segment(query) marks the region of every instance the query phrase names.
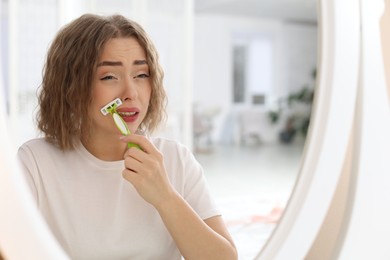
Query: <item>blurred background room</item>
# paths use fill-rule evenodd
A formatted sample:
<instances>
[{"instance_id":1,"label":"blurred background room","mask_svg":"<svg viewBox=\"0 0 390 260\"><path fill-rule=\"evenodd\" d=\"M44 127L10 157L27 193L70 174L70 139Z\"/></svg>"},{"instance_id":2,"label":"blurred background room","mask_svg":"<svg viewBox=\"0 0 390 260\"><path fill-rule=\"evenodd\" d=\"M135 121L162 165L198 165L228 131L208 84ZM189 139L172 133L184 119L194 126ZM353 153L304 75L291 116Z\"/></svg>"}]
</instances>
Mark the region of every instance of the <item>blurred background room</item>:
<instances>
[{"instance_id":1,"label":"blurred background room","mask_svg":"<svg viewBox=\"0 0 390 260\"><path fill-rule=\"evenodd\" d=\"M25 141L38 136L34 124L34 119L37 107L37 90L41 81L43 63L48 46L60 27L84 13L110 14L120 13L140 23L152 37L160 54L160 59L165 72L165 85L168 96L168 121L155 134L178 140L192 149L196 157L203 166L212 191L236 242L241 259L252 259L266 242L281 215L293 189L300 165L300 161L309 127L312 104L315 94L317 59L317 39L318 29L316 0L78 0L0 0L1 89L6 101L8 127L15 150Z\"/></svg>"}]
</instances>

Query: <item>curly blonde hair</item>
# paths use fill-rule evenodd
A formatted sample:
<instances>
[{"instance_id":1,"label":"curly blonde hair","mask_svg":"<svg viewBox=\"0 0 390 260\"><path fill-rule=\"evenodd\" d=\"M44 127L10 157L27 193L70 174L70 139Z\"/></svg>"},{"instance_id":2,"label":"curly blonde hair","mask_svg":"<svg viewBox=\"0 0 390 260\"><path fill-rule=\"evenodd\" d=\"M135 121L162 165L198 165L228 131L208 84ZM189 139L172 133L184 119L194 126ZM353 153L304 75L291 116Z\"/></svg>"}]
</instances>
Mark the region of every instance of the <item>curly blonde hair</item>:
<instances>
[{"instance_id":1,"label":"curly blonde hair","mask_svg":"<svg viewBox=\"0 0 390 260\"><path fill-rule=\"evenodd\" d=\"M60 30L49 48L43 72L43 78L39 94L39 111L37 117L38 129L43 132L46 139L51 142L56 144L63 150L73 149L82 136L87 136L91 129L91 121L87 108L92 100L92 77L97 68L97 64L106 42L113 38L122 38L135 37L145 50L147 62L149 67L152 90L148 112L140 127L143 131L153 132L164 119L166 115L165 109L166 105L166 95L163 85L163 71L159 63L157 50L149 37L139 24L120 15L104 16L85 14L67 25Z\"/></svg>"}]
</instances>

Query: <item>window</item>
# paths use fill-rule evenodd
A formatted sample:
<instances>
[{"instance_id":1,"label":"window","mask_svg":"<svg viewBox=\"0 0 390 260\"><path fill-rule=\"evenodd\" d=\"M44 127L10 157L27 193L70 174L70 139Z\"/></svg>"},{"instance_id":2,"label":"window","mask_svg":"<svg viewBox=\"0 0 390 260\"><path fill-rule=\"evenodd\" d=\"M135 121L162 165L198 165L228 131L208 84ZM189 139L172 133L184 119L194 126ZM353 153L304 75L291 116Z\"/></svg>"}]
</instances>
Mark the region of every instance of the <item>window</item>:
<instances>
[{"instance_id":1,"label":"window","mask_svg":"<svg viewBox=\"0 0 390 260\"><path fill-rule=\"evenodd\" d=\"M268 96L272 95L274 84L274 64L273 43L271 38L262 35L242 36L237 38L233 48L233 102L237 104L243 104L266 105L267 99Z\"/></svg>"},{"instance_id":2,"label":"window","mask_svg":"<svg viewBox=\"0 0 390 260\"><path fill-rule=\"evenodd\" d=\"M241 103L245 102L246 84L246 75L245 77L247 58L247 50L246 46L234 46L233 49L233 102L236 103Z\"/></svg>"}]
</instances>

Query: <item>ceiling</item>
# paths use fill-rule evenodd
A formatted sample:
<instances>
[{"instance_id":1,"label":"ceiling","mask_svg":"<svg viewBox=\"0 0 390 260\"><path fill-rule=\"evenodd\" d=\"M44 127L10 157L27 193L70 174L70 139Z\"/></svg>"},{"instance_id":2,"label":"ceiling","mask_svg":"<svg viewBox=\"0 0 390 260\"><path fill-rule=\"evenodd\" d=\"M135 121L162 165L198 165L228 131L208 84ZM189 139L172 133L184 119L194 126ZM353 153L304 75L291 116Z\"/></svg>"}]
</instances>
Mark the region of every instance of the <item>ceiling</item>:
<instances>
[{"instance_id":1,"label":"ceiling","mask_svg":"<svg viewBox=\"0 0 390 260\"><path fill-rule=\"evenodd\" d=\"M317 0L194 0L195 10L196 13L210 13L217 14L234 15L252 17L258 17L271 18L294 22L307 23L317 23Z\"/></svg>"}]
</instances>

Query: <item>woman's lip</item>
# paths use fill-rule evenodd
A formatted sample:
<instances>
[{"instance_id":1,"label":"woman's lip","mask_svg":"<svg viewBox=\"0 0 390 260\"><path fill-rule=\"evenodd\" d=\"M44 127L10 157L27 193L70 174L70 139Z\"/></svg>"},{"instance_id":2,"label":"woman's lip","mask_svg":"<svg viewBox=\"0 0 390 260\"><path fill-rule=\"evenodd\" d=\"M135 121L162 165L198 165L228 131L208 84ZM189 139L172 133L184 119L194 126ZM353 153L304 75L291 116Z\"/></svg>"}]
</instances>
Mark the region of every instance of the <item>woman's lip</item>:
<instances>
[{"instance_id":1,"label":"woman's lip","mask_svg":"<svg viewBox=\"0 0 390 260\"><path fill-rule=\"evenodd\" d=\"M139 113L137 112L133 115L129 116L125 116L121 115L122 119L126 122L134 122L138 119Z\"/></svg>"},{"instance_id":2,"label":"woman's lip","mask_svg":"<svg viewBox=\"0 0 390 260\"><path fill-rule=\"evenodd\" d=\"M134 107L129 108L127 107L120 107L122 108L118 108L117 111L118 113L125 112L135 112L139 113L140 111L138 108Z\"/></svg>"},{"instance_id":3,"label":"woman's lip","mask_svg":"<svg viewBox=\"0 0 390 260\"><path fill-rule=\"evenodd\" d=\"M117 109L118 114L120 115L125 122L130 122L128 123L135 122L138 118L140 110L139 109L134 107L130 108L128 108L122 107L124 108Z\"/></svg>"}]
</instances>

